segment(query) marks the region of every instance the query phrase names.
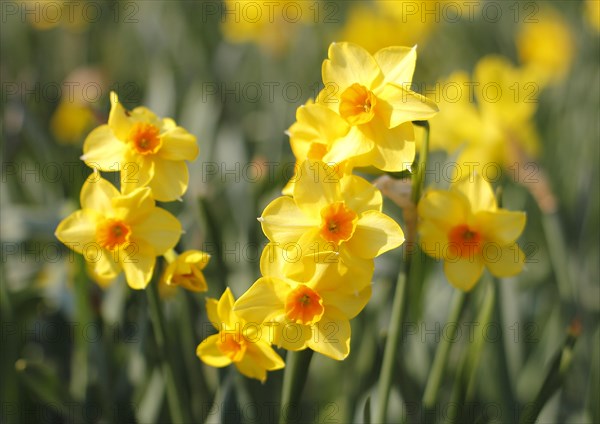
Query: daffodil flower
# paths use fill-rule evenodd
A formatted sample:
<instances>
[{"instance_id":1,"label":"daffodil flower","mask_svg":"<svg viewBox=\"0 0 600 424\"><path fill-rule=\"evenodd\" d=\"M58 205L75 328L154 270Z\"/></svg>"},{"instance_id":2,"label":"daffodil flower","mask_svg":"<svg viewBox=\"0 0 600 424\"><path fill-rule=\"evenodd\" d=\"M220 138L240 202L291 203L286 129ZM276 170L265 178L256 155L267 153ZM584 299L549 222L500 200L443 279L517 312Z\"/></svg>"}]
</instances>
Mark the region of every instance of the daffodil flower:
<instances>
[{"instance_id":1,"label":"daffodil flower","mask_svg":"<svg viewBox=\"0 0 600 424\"><path fill-rule=\"evenodd\" d=\"M192 161L197 157L199 150L195 137L169 118L160 119L146 107L138 107L130 111L125 110L119 101L116 93L110 92L111 106L108 124L99 126L90 133L84 142L82 159L89 166L104 172L121 171L121 191L126 194L139 187L149 186L152 190L155 199L161 201L170 201L178 199L184 194L188 187L189 175L185 161Z\"/></svg>"},{"instance_id":2,"label":"daffodil flower","mask_svg":"<svg viewBox=\"0 0 600 424\"><path fill-rule=\"evenodd\" d=\"M515 276L523 269L525 255L516 243L525 226L526 217L524 212L510 211L498 207L490 184L484 180L482 176L475 174L456 183L447 191L441 190L429 190L418 203L420 245L424 252L433 257L444 260L444 271L449 282L455 287L465 291L471 291L486 267L494 276L501 277Z\"/></svg>"},{"instance_id":3,"label":"daffodil flower","mask_svg":"<svg viewBox=\"0 0 600 424\"><path fill-rule=\"evenodd\" d=\"M334 142L328 154L328 161L339 163L351 157L357 166L373 166L385 171L403 171L411 165L415 157L414 132L411 121L428 119L435 115L438 109L432 101L410 89L416 61L416 48L398 47L389 47L378 51L373 56L360 46L346 42L330 44L328 56L322 67L322 77L325 87L319 94L316 102L332 109L343 118L350 127L346 136Z\"/></svg>"},{"instance_id":4,"label":"daffodil flower","mask_svg":"<svg viewBox=\"0 0 600 424\"><path fill-rule=\"evenodd\" d=\"M250 378L258 379L263 382L266 380L266 372L283 368L285 364L278 354L272 349L263 335L263 328L255 322L244 320L233 311L234 297L228 287L219 300L213 299L207 299L206 306L208 317L219 333L208 337L199 344L196 351L198 357L205 363L214 367L224 367L233 363L240 373Z\"/></svg>"},{"instance_id":5,"label":"daffodil flower","mask_svg":"<svg viewBox=\"0 0 600 424\"><path fill-rule=\"evenodd\" d=\"M83 255L87 262L89 272L99 284L106 285L113 281L123 269L130 288L144 289L151 279L157 256L161 255L174 247L179 240L182 230L180 223L173 215L163 209L156 207L151 190L147 187L134 190L127 194L122 194L110 183L102 178L95 172L85 181L80 194L81 208L64 219L58 226L55 233L56 237L69 248Z\"/></svg>"},{"instance_id":6,"label":"daffodil flower","mask_svg":"<svg viewBox=\"0 0 600 424\"><path fill-rule=\"evenodd\" d=\"M364 284L361 290L354 290L348 282L348 275L340 275L338 267L323 263L316 264L314 273L305 284L286 277L283 271L283 256L279 254L271 255L266 248L261 257L261 272L264 276L256 281L235 303L234 311L248 322L262 323L269 330L267 334L271 343L283 348L296 351L308 348L337 360L342 360L349 354L351 332L349 320L356 316L366 305L371 295L371 284Z\"/></svg>"},{"instance_id":7,"label":"daffodil flower","mask_svg":"<svg viewBox=\"0 0 600 424\"><path fill-rule=\"evenodd\" d=\"M367 181L354 175L348 175L340 179L334 169L320 161L314 162L307 160L299 169L299 174L293 189L293 197L283 196L272 201L264 210L259 220L265 234L271 242L275 242L285 249L294 252L296 256L303 257L308 256L316 260L320 257L332 258L331 253L338 254L341 260L354 261L359 264L369 261L383 253L399 246L404 240L404 235L399 225L390 217L382 213L382 197L380 191Z\"/></svg>"},{"instance_id":8,"label":"daffodil flower","mask_svg":"<svg viewBox=\"0 0 600 424\"><path fill-rule=\"evenodd\" d=\"M179 286L191 291L198 292L203 292L209 290L202 271L209 262L210 255L204 252L197 250L188 250L177 256L173 251L166 252L165 257L169 263L164 272L162 280L167 286L174 287Z\"/></svg>"}]
</instances>

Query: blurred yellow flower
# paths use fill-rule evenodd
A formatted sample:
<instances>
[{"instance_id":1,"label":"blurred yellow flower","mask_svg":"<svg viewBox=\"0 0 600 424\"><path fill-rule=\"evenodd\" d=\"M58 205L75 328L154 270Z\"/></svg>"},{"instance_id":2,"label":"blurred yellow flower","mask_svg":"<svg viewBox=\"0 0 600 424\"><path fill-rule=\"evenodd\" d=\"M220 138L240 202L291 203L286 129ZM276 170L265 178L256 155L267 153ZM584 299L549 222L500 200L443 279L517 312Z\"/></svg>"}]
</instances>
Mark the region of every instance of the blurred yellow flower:
<instances>
[{"instance_id":1,"label":"blurred yellow flower","mask_svg":"<svg viewBox=\"0 0 600 424\"><path fill-rule=\"evenodd\" d=\"M388 46L399 45L413 45L425 43L436 25L435 18L430 15L430 19L423 19L419 4L424 5L425 3L410 2L400 3L388 0L377 0L369 3L363 2L352 2L343 27L336 38L359 44L367 50L373 53ZM431 8L432 1L428 1L428 8Z\"/></svg>"},{"instance_id":2,"label":"blurred yellow flower","mask_svg":"<svg viewBox=\"0 0 600 424\"><path fill-rule=\"evenodd\" d=\"M499 56L487 56L478 61L472 82L466 73L458 72L439 82L436 89L440 102L440 112L430 120L432 128L430 145L431 149L443 149L452 154L458 151L457 164L454 170L453 181L473 171L481 173L488 180L497 179L504 167L510 167L521 157L514 152L518 150L525 152L528 157L538 156L539 142L533 119L537 106L537 99L540 87L526 70L514 67L506 58Z\"/></svg>"},{"instance_id":3,"label":"blurred yellow flower","mask_svg":"<svg viewBox=\"0 0 600 424\"><path fill-rule=\"evenodd\" d=\"M256 281L238 300L234 306L234 311L249 322L261 323L269 329L268 333L269 341L283 348L296 351L308 348L337 360L342 360L349 355L351 330L349 320L356 316L366 305L371 295L370 279L359 289L354 288L347 275L340 274L337 267L321 263L316 264L314 272L305 284L288 278L282 273L284 256L279 254L272 255L266 248L261 257L261 271L264 276Z\"/></svg>"},{"instance_id":4,"label":"blurred yellow flower","mask_svg":"<svg viewBox=\"0 0 600 424\"><path fill-rule=\"evenodd\" d=\"M267 329L263 329L260 324L255 321L246 321L233 311L234 297L228 287L219 300L207 298L206 307L209 320L219 333L208 337L199 344L196 351L197 356L208 365L215 367L224 367L233 363L240 373L250 378L266 381L266 372L283 368L285 364L278 354L273 350L265 339Z\"/></svg>"},{"instance_id":5,"label":"blurred yellow flower","mask_svg":"<svg viewBox=\"0 0 600 424\"><path fill-rule=\"evenodd\" d=\"M474 174L452 185L449 191L431 190L425 193L418 205L420 244L423 251L434 258L444 260L444 271L450 283L455 287L464 291L471 291L486 267L494 276L501 277L513 276L522 271L525 256L516 242L525 227L526 217L525 212L516 212L498 208L491 185L478 174Z\"/></svg>"},{"instance_id":6,"label":"blurred yellow flower","mask_svg":"<svg viewBox=\"0 0 600 424\"><path fill-rule=\"evenodd\" d=\"M340 259L350 258L358 262L371 259L402 244L405 238L400 227L393 219L382 213L382 197L380 192L366 180L353 175L347 175L340 179L334 169L322 162L306 160L298 170L299 174L293 188L293 197L284 196L276 199L267 206L259 219L264 233L271 242L277 243L285 249L292 250L300 257L306 256L317 259L321 255L330 256L332 252L338 255Z\"/></svg>"},{"instance_id":7,"label":"blurred yellow flower","mask_svg":"<svg viewBox=\"0 0 600 424\"><path fill-rule=\"evenodd\" d=\"M85 182L80 193L81 208L64 219L58 226L55 233L56 237L69 248L84 256L90 273L102 287L113 281L123 269L129 286L134 289L144 289L151 279L157 257L175 246L179 239L182 231L179 221L167 211L156 207L150 188L137 189L128 194L121 194L114 186L94 172Z\"/></svg>"},{"instance_id":8,"label":"blurred yellow flower","mask_svg":"<svg viewBox=\"0 0 600 424\"><path fill-rule=\"evenodd\" d=\"M584 14L588 22L596 32L600 32L600 2L597 0L586 0L585 3Z\"/></svg>"},{"instance_id":9,"label":"blurred yellow flower","mask_svg":"<svg viewBox=\"0 0 600 424\"><path fill-rule=\"evenodd\" d=\"M171 201L179 198L188 190L189 174L185 161L193 161L197 156L199 151L195 137L169 118L160 119L146 107L138 107L131 111L125 110L119 101L116 93L111 92L111 108L108 123L96 128L89 134L84 143L82 160L90 167L104 171L121 171L121 191L126 194L140 187L148 186L152 189L154 198L160 201Z\"/></svg>"},{"instance_id":10,"label":"blurred yellow flower","mask_svg":"<svg viewBox=\"0 0 600 424\"><path fill-rule=\"evenodd\" d=\"M217 7L209 13L221 14L221 30L226 40L233 43L253 42L260 46L266 53L277 54L282 53L286 47L294 38L303 25L312 23L318 16L321 5L317 2L299 2L286 0L274 2L270 1L224 0L223 6L225 10L221 10Z\"/></svg>"},{"instance_id":11,"label":"blurred yellow flower","mask_svg":"<svg viewBox=\"0 0 600 424\"><path fill-rule=\"evenodd\" d=\"M330 44L328 58L323 62L322 76L325 87L318 95L317 102L330 108L340 115L350 127L348 135L333 142L328 154L328 160L339 163L351 158L356 166L373 166L385 171L401 171L406 169L412 164L415 154L414 133L411 121L430 119L438 110L434 102L409 89L411 83L416 61L416 48L398 47L389 47L378 51L373 56L360 46L344 42Z\"/></svg>"},{"instance_id":12,"label":"blurred yellow flower","mask_svg":"<svg viewBox=\"0 0 600 424\"><path fill-rule=\"evenodd\" d=\"M95 116L89 105L81 104L63 98L60 102L53 114L50 121L50 128L55 138L62 144L75 144L80 143L86 133L93 125L96 121Z\"/></svg>"},{"instance_id":13,"label":"blurred yellow flower","mask_svg":"<svg viewBox=\"0 0 600 424\"><path fill-rule=\"evenodd\" d=\"M516 36L516 43L519 57L523 65L527 67L531 73L541 85L560 81L565 78L571 66L575 53L575 39L570 27L563 17L555 10L545 4L536 15L535 22L523 22Z\"/></svg>"},{"instance_id":14,"label":"blurred yellow flower","mask_svg":"<svg viewBox=\"0 0 600 424\"><path fill-rule=\"evenodd\" d=\"M179 286L191 291L198 292L203 292L208 290L206 281L202 271L206 266L210 259L210 255L204 252L197 250L188 250L177 256L174 251L170 251L165 254L165 257L169 263L164 272L161 281L166 285L170 287L175 287Z\"/></svg>"}]
</instances>

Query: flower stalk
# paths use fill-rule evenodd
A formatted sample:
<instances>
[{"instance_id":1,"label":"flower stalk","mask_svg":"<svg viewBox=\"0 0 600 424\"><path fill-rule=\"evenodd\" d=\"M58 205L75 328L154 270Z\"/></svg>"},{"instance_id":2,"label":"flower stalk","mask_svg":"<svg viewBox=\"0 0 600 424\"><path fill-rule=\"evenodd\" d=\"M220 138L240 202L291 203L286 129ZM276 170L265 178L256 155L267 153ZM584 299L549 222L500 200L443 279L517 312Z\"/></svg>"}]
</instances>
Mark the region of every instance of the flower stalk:
<instances>
[{"instance_id":1,"label":"flower stalk","mask_svg":"<svg viewBox=\"0 0 600 424\"><path fill-rule=\"evenodd\" d=\"M298 417L299 400L308 374L308 370L313 353L312 349L306 349L301 351L288 351L286 358L286 364L284 374L280 411L279 423L284 424L290 422L290 417Z\"/></svg>"},{"instance_id":2,"label":"flower stalk","mask_svg":"<svg viewBox=\"0 0 600 424\"><path fill-rule=\"evenodd\" d=\"M416 240L416 206L421 196L428 156L430 129L428 121L415 121L414 124L425 128L425 137L422 143L417 168L412 177L411 204L404 208L405 221L407 226L405 247L404 266L399 273L394 296L389 334L386 342L378 389L378 404L375 422L379 423L386 422L386 417L394 370L394 365L397 355L400 340L406 300L407 277L410 273L411 264Z\"/></svg>"},{"instance_id":3,"label":"flower stalk","mask_svg":"<svg viewBox=\"0 0 600 424\"><path fill-rule=\"evenodd\" d=\"M158 285L152 282L146 290L149 306L149 314L152 322L156 343L159 351L163 376L165 380L167 398L171 419L173 423L187 423L191 421L182 404L184 398L181 393L175 377L174 368L168 356L166 347L168 343L166 334L166 324L164 316L162 312L158 291Z\"/></svg>"}]
</instances>

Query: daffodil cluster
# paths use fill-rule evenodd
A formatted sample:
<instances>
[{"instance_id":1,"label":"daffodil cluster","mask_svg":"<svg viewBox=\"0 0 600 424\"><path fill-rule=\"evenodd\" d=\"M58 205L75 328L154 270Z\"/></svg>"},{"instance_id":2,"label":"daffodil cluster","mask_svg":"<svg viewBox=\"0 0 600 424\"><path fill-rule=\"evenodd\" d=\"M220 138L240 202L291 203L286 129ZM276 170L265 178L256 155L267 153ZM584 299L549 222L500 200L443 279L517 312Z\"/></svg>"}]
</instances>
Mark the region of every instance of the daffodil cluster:
<instances>
[{"instance_id":1,"label":"daffodil cluster","mask_svg":"<svg viewBox=\"0 0 600 424\"><path fill-rule=\"evenodd\" d=\"M351 173L354 167L374 167L387 171L402 171L412 164L415 158L413 120L427 119L436 113L437 106L424 97L408 89L415 66L416 48L390 47L379 51L373 56L359 46L348 43L333 43L322 68L324 88L317 97L297 110L297 121L289 129L290 143L297 162L295 174L284 189L284 195L268 204L258 219L269 242L262 254L260 263L261 277L229 308L218 317L213 314L220 336L206 339L198 348L198 354L203 361L214 366L222 366L234 362L240 371L248 376L262 379L264 370L278 369L281 365L261 343L266 342L291 351L310 349L337 360L346 358L350 350L350 321L365 307L371 295L371 281L374 269L374 258L401 245L404 240L403 231L393 219L382 212L382 194L372 183ZM259 368L249 372L246 357L250 354L249 339L255 339L263 354ZM232 328L250 328L249 333L232 333Z\"/></svg>"},{"instance_id":2,"label":"daffodil cluster","mask_svg":"<svg viewBox=\"0 0 600 424\"><path fill-rule=\"evenodd\" d=\"M178 242L182 231L181 225L175 216L156 205L156 201L171 201L181 197L188 188L188 173L186 161L194 160L198 154L196 138L169 118L160 119L146 107L140 107L128 112L121 104L113 91L110 96L112 106L107 124L99 126L88 135L84 143L82 160L94 170L83 185L80 196L81 209L74 212L63 220L56 229L56 237L68 247L84 256L90 276L101 286L109 285L123 270L129 287L136 289L144 289L150 282L158 256L166 255L170 264L163 279L167 285L179 285L195 291L206 291L206 284L201 272L209 257L202 252L190 251L178 257L172 250ZM101 177L99 171L120 171L120 190Z\"/></svg>"}]
</instances>

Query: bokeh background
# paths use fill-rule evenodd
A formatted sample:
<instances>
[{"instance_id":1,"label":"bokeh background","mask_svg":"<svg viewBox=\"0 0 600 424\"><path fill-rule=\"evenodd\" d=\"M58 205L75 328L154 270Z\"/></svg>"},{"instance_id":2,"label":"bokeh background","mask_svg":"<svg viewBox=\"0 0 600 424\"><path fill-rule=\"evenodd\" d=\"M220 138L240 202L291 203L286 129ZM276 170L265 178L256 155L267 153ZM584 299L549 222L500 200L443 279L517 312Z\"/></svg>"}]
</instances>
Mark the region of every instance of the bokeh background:
<instances>
[{"instance_id":1,"label":"bokeh background","mask_svg":"<svg viewBox=\"0 0 600 424\"><path fill-rule=\"evenodd\" d=\"M527 227L520 243L529 258L523 274L497 283L498 308L489 323L476 322L483 294L478 288L471 294L443 384L438 409L426 412L419 403L437 345L448 329L446 318L452 291L437 263L421 255L421 283L409 289L408 311L388 415L395 422L444 421L457 406L466 422L513 422L537 394L570 327L581 327L561 388L544 404L539 423L600 423L600 333L599 208L600 13L598 1L277 1L268 2L170 1L75 1L3 1L0 5L0 62L2 103L1 272L0 421L48 423L169 422L163 380L144 293L130 290L122 278L103 290L85 275L82 258L63 247L53 235L59 221L79 206L79 189L90 171L79 159L84 138L91 129L107 121L111 89L129 109L143 104L162 116L168 116L197 136L201 154L190 166L190 186L183 201L163 205L179 217L185 229L179 249L202 249L213 256L205 274L210 288L207 294L162 290L178 379L195 422L271 422L277 414L283 371L271 372L265 385L242 378L232 367L220 371L204 366L195 355L196 345L212 331L205 314L204 297L219 297L227 285L238 297L259 277L258 260L266 242L256 218L290 178L294 160L285 131L295 121L295 110L321 89L321 64L332 41L353 41L373 52L390 45L419 45L414 89L430 96L441 95L434 84L460 69L471 75L477 62L489 53L503 56L517 67L529 67L536 88L534 124L540 139L540 153L531 159L533 178L543 169L559 206L550 227L529 190L505 175L495 183L504 187L505 207L528 211ZM351 355L341 363L315 354L302 398L301 421L325 423L363 422L366 399L374 399L389 320L395 280L403 259L401 248L378 259L370 304L352 324ZM485 342L473 389L465 403L452 403L453 383L469 343L470 328ZM441 170L454 156L443 151L432 154L432 168ZM448 179L443 172L428 174L428 185L448 187ZM402 210L386 199L385 210L402 224Z\"/></svg>"}]
</instances>

